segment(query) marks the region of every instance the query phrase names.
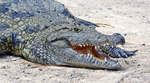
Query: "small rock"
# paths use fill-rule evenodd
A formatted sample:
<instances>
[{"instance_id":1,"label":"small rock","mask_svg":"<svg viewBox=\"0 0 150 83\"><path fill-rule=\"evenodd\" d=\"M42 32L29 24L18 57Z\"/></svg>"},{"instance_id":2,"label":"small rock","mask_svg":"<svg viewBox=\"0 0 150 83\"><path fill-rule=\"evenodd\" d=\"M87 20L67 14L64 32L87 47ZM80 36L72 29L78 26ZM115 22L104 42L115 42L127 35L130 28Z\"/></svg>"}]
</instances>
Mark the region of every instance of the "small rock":
<instances>
[{"instance_id":1,"label":"small rock","mask_svg":"<svg viewBox=\"0 0 150 83\"><path fill-rule=\"evenodd\" d=\"M6 66L2 66L1 69L6 69Z\"/></svg>"},{"instance_id":2,"label":"small rock","mask_svg":"<svg viewBox=\"0 0 150 83\"><path fill-rule=\"evenodd\" d=\"M112 10L112 8L107 8L108 10Z\"/></svg>"},{"instance_id":3,"label":"small rock","mask_svg":"<svg viewBox=\"0 0 150 83\"><path fill-rule=\"evenodd\" d=\"M145 42L144 44L143 42L142 46L146 46Z\"/></svg>"},{"instance_id":4,"label":"small rock","mask_svg":"<svg viewBox=\"0 0 150 83\"><path fill-rule=\"evenodd\" d=\"M124 63L128 65L130 63L126 60L124 60Z\"/></svg>"},{"instance_id":5,"label":"small rock","mask_svg":"<svg viewBox=\"0 0 150 83\"><path fill-rule=\"evenodd\" d=\"M15 77L15 79L20 79L20 77Z\"/></svg>"},{"instance_id":6,"label":"small rock","mask_svg":"<svg viewBox=\"0 0 150 83\"><path fill-rule=\"evenodd\" d=\"M38 68L38 66L33 66L30 68Z\"/></svg>"},{"instance_id":7,"label":"small rock","mask_svg":"<svg viewBox=\"0 0 150 83\"><path fill-rule=\"evenodd\" d=\"M40 68L39 71L43 71L44 70Z\"/></svg>"},{"instance_id":8,"label":"small rock","mask_svg":"<svg viewBox=\"0 0 150 83\"><path fill-rule=\"evenodd\" d=\"M124 35L125 36L127 36L126 32Z\"/></svg>"},{"instance_id":9,"label":"small rock","mask_svg":"<svg viewBox=\"0 0 150 83\"><path fill-rule=\"evenodd\" d=\"M27 64L28 67L32 66L30 65L32 64Z\"/></svg>"},{"instance_id":10,"label":"small rock","mask_svg":"<svg viewBox=\"0 0 150 83\"><path fill-rule=\"evenodd\" d=\"M138 64L137 67L138 65L138 67L142 65Z\"/></svg>"}]
</instances>

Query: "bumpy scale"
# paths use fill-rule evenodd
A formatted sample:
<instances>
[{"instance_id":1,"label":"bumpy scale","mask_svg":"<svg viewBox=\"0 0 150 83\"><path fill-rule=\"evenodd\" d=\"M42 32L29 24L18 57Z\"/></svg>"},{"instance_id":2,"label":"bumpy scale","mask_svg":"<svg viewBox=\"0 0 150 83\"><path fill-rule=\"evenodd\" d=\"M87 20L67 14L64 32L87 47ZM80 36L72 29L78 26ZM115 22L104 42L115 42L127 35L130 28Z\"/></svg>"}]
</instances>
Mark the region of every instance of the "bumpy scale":
<instances>
[{"instance_id":1,"label":"bumpy scale","mask_svg":"<svg viewBox=\"0 0 150 83\"><path fill-rule=\"evenodd\" d=\"M95 24L86 21L73 16L64 6L64 5L60 3L53 0L12 0L8 1L0 0L0 54L9 53L13 53L14 55L23 57L28 60L36 63L45 64L58 65L78 67L99 68L113 69L117 69L121 68L121 65L116 61L110 58L110 57L117 58L126 58L135 54L136 51L127 51L122 49L118 47L115 46L118 44L124 44L125 40L123 36L118 33L115 33L111 35L107 35L100 33L95 30Z\"/></svg>"}]
</instances>

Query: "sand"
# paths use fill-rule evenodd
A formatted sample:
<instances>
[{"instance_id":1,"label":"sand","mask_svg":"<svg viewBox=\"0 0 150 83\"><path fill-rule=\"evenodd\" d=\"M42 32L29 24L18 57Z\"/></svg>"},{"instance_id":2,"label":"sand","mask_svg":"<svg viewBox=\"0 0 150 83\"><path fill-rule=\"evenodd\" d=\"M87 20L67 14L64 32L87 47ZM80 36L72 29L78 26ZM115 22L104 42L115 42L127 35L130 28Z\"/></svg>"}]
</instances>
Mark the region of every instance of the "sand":
<instances>
[{"instance_id":1,"label":"sand","mask_svg":"<svg viewBox=\"0 0 150 83\"><path fill-rule=\"evenodd\" d=\"M136 54L135 56L127 58L128 59L119 59L124 69L118 71L104 70L96 70L80 68L57 67L55 66L45 66L37 65L33 63L27 61L19 57L9 56L0 56L0 83L150 83L150 4L150 0L57 0L60 2L64 4L71 12L74 15L85 20L99 24L101 26L96 28L99 32L107 34L111 34L116 32L120 33L125 36L127 43L123 46L119 46L122 48L130 50L135 50L135 49L139 50Z\"/></svg>"}]
</instances>

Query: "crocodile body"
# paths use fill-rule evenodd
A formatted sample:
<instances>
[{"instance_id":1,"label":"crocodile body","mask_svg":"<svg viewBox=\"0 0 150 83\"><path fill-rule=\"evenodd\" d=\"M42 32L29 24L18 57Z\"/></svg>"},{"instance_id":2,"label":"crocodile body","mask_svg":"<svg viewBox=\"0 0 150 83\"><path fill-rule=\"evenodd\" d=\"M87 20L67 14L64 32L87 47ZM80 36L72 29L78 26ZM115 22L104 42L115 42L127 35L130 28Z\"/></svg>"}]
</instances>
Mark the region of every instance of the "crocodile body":
<instances>
[{"instance_id":1,"label":"crocodile body","mask_svg":"<svg viewBox=\"0 0 150 83\"><path fill-rule=\"evenodd\" d=\"M99 68L113 69L117 69L121 68L121 65L116 61L109 57L118 58L126 58L133 55L137 51L127 51L118 47L115 46L118 44L124 44L125 40L123 36L118 33L115 33L111 35L107 35L100 33L95 30L95 25L94 24L75 17L64 7L64 5L54 0L0 0L0 54L9 53L11 53L17 56L19 56L23 57L28 60L36 63L52 65L58 65L78 67Z\"/></svg>"}]
</instances>

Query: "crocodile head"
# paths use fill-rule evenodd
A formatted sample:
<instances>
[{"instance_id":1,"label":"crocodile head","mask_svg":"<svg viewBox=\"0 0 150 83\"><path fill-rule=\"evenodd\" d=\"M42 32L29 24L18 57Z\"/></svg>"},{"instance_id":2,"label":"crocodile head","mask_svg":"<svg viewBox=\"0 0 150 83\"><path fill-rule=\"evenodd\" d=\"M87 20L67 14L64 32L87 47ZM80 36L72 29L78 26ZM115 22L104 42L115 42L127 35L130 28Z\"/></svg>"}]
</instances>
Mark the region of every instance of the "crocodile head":
<instances>
[{"instance_id":1,"label":"crocodile head","mask_svg":"<svg viewBox=\"0 0 150 83\"><path fill-rule=\"evenodd\" d=\"M77 28L60 30L59 32L56 32L51 35L47 38L47 41L49 45L49 49L52 50L52 48L55 55L55 56L59 57L61 57L56 60L54 60L60 62L57 64L63 63L66 65L73 66L77 66L95 68L102 68L113 69L117 69L121 67L119 63L117 61L110 59L108 55L111 54L111 49L107 49L108 46L108 48L118 44L124 44L125 42L125 40L123 36L118 33L115 33L111 35L105 35L98 32L93 28L89 28L89 27L87 28ZM121 51L121 52L123 51L119 50L117 51Z\"/></svg>"}]
</instances>

